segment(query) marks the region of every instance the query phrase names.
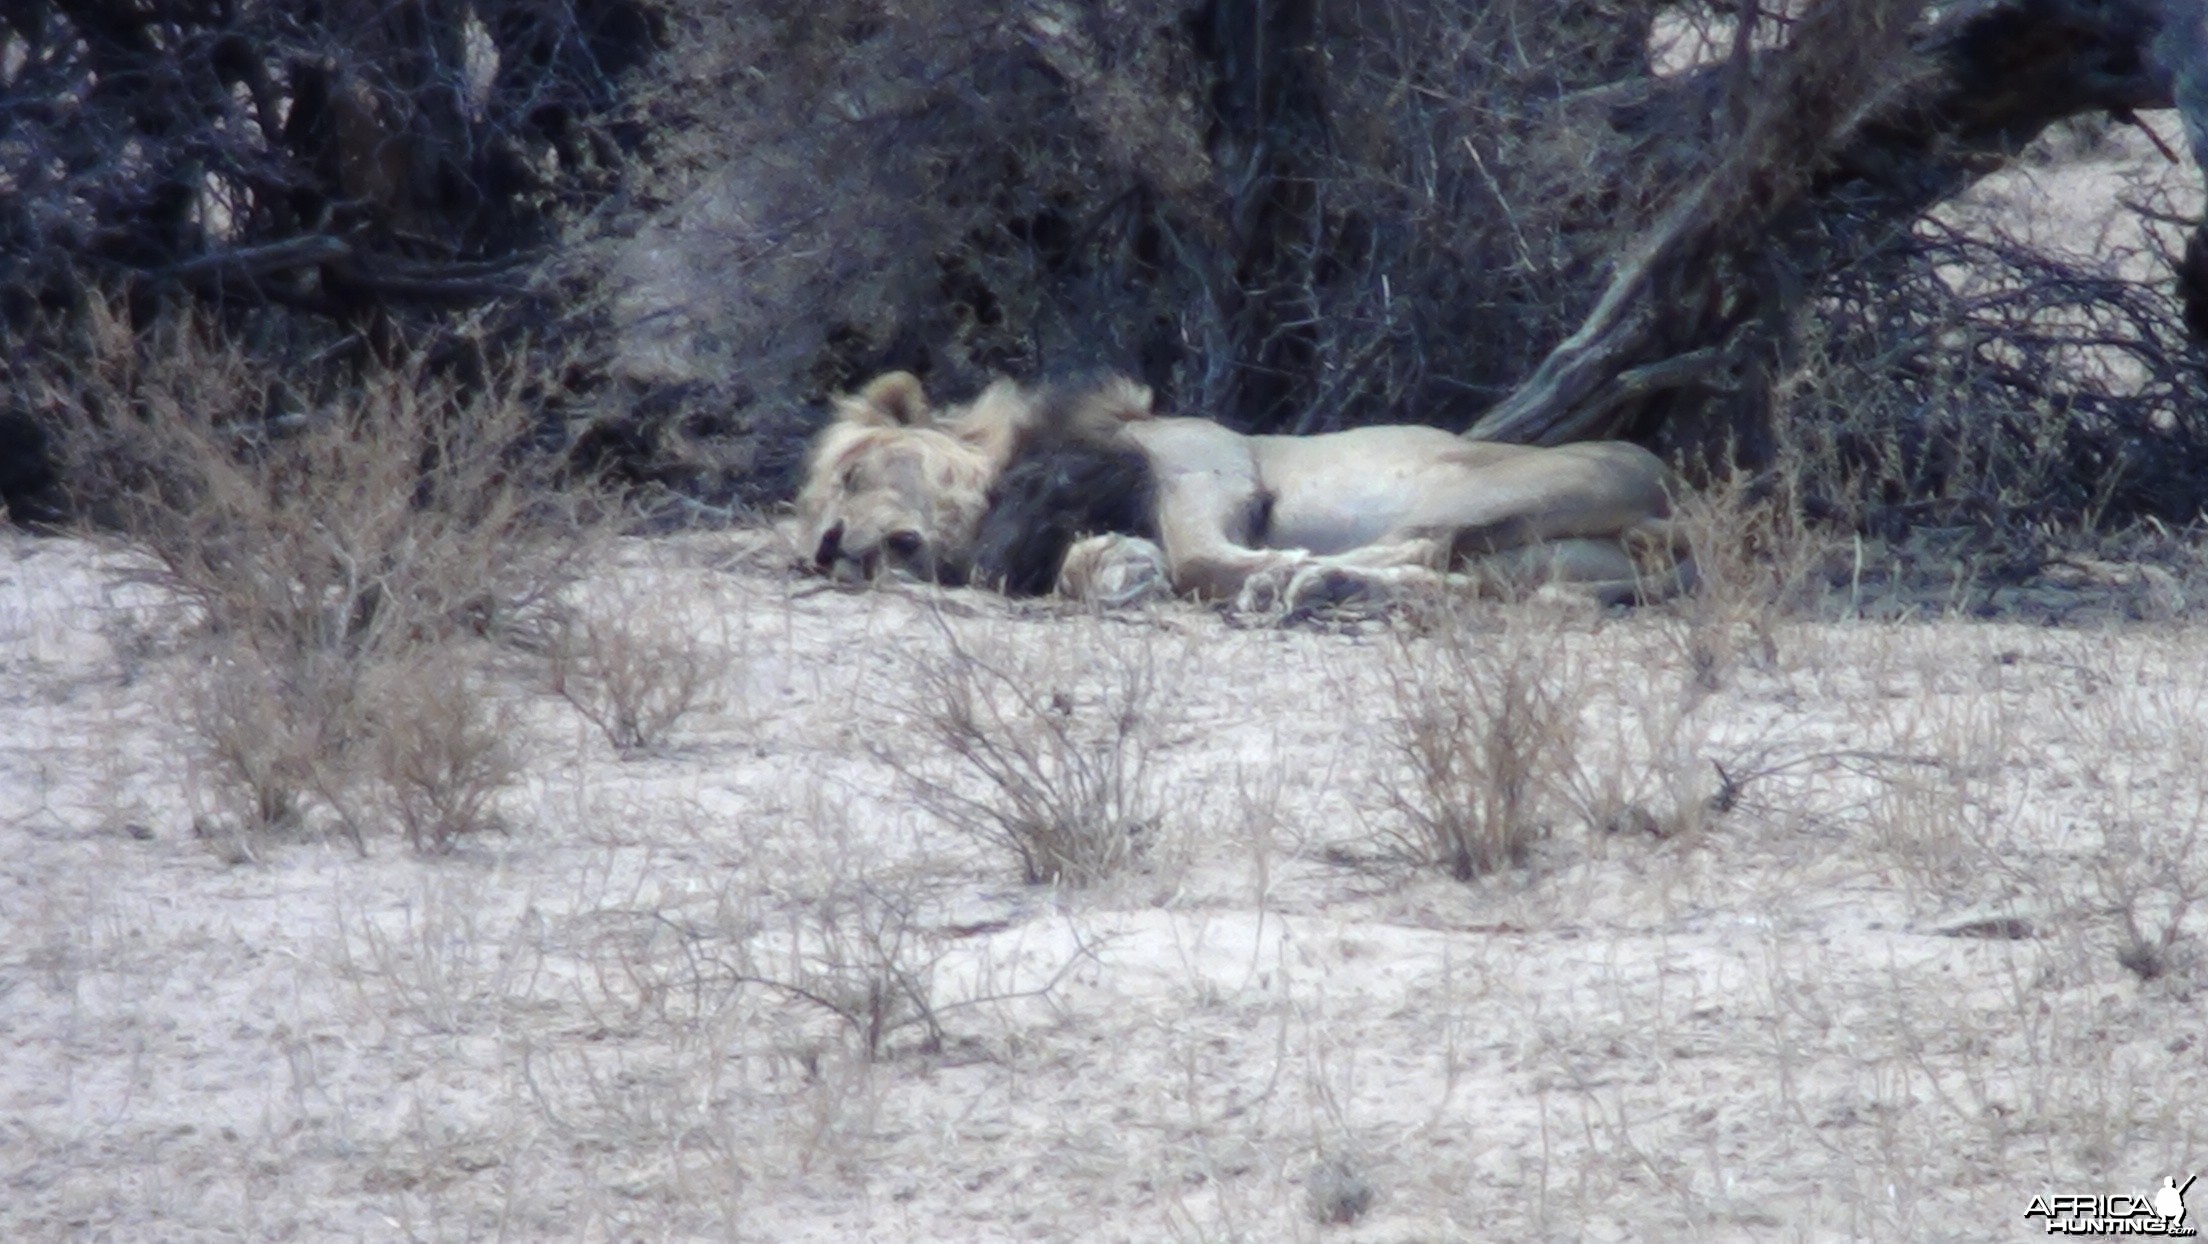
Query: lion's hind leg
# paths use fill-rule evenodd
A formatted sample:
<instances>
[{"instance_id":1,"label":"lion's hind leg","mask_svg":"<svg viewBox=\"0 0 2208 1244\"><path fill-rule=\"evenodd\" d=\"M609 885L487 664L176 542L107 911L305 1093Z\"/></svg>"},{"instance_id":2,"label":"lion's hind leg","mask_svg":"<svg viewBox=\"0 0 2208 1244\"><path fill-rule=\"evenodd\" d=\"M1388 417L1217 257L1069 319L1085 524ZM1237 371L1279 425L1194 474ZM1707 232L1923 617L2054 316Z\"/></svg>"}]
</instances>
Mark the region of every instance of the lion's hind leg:
<instances>
[{"instance_id":1,"label":"lion's hind leg","mask_svg":"<svg viewBox=\"0 0 2208 1244\"><path fill-rule=\"evenodd\" d=\"M1590 597L1604 605L1643 603L1670 598L1691 585L1691 563L1635 547L1641 542L1631 532L1620 538L1579 537L1540 541L1466 560L1464 568L1483 592L1509 596L1524 595L1546 586L1560 587Z\"/></svg>"}]
</instances>

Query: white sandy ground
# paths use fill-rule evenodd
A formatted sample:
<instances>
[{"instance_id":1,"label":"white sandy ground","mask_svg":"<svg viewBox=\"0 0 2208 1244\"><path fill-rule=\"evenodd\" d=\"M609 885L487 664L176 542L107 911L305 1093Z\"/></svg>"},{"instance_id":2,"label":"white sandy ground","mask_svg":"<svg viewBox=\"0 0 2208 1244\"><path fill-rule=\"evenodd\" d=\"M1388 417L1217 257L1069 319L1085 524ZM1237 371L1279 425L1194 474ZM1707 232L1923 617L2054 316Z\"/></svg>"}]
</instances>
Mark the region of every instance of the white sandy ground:
<instances>
[{"instance_id":1,"label":"white sandy ground","mask_svg":"<svg viewBox=\"0 0 2208 1244\"><path fill-rule=\"evenodd\" d=\"M2201 910L2181 912L2172 971L2146 982L2118 963L2120 904L2158 935L2180 894L2208 896L2208 629L2190 620L2077 630L1947 621L1780 623L1764 648L1702 627L1729 661L1714 694L1691 694L1692 617L1665 609L1598 616L1535 603L1468 614L1472 643L1542 651L1584 693L1582 768L1679 833L1601 832L1561 818L1527 870L1468 885L1406 862L1393 836L1390 669L1431 648L1375 631L1243 630L1192 606L1097 620L965 594L828 593L785 577L741 535L632 544L588 586L675 626L718 675L718 706L684 718L659 752L623 759L517 653L485 651L528 765L500 807L510 831L428 859L383 836L362 859L341 841L270 841L246 864L193 832L208 780L189 722L187 619L88 544L0 534L0 1238L11 1240L1999 1240L2042 1234L2023 1214L2035 1193L2142 1192L2208 1167L2208 984ZM946 629L974 653L1050 688L1066 714L1109 717L1126 670L1156 675L1133 706L1162 816L1136 869L1086 892L1023 888L1009 860L923 812L897 768L941 772L909 690L914 669L942 668ZM898 1027L870 1060L854 1029L782 985L848 1001L866 979L913 982L942 1028ZM1362 1218L1322 1226L1311 1201L1353 1180L1372 1192ZM1731 811L1693 816L1717 785L1713 761L1743 784ZM2014 919L2024 938L1954 936Z\"/></svg>"}]
</instances>

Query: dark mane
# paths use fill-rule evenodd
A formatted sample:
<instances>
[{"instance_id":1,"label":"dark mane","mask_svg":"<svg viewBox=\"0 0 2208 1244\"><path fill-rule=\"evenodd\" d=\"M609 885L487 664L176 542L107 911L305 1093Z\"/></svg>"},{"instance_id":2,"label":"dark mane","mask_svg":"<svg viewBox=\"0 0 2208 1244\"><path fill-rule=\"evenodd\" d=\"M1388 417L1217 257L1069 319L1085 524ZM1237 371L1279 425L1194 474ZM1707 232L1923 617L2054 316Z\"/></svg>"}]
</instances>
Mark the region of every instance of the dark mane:
<instances>
[{"instance_id":1,"label":"dark mane","mask_svg":"<svg viewBox=\"0 0 2208 1244\"><path fill-rule=\"evenodd\" d=\"M1084 390L1057 386L1047 393L1040 423L991 491L989 507L979 527L970 580L1018 596L1044 595L1053 590L1065 553L1076 540L1089 535L1124 534L1156 540L1155 473L1147 457L1129 441L1076 417Z\"/></svg>"}]
</instances>

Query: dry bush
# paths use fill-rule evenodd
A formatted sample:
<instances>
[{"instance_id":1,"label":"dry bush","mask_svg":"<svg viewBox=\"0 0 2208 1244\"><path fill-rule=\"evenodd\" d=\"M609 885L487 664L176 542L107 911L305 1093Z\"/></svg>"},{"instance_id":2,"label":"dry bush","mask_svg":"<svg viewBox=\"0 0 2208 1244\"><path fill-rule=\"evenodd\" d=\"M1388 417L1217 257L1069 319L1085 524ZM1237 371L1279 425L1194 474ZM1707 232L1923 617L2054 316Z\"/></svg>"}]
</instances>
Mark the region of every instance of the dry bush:
<instances>
[{"instance_id":1,"label":"dry bush","mask_svg":"<svg viewBox=\"0 0 2208 1244\"><path fill-rule=\"evenodd\" d=\"M1026 883L1081 887L1098 883L1127 868L1153 845L1161 824L1161 793L1150 763L1160 729L1159 678L1154 656L1147 646L1109 644L1099 630L1062 638L1052 654L1033 658L1008 645L1003 657L987 657L944 625L940 650L913 659L909 676L910 698L893 708L892 729L916 725L936 753L925 760L909 759L892 745L877 746L877 755L897 769L924 808L952 830L1011 855Z\"/></svg>"},{"instance_id":2,"label":"dry bush","mask_svg":"<svg viewBox=\"0 0 2208 1244\"><path fill-rule=\"evenodd\" d=\"M204 323L187 324L145 343L132 342L118 321L107 320L96 344L107 355L99 380L78 398L110 414L73 443L80 474L96 478L129 541L159 562L165 583L200 610L209 630L280 659L315 651L375 655L465 633L496 634L563 582L568 545L544 537L561 529L561 497L542 462L524 451L538 429L523 395L525 377L507 376L488 388L468 388L432 373L418 355L368 377L342 398L310 408L289 408L283 379Z\"/></svg>"},{"instance_id":3,"label":"dry bush","mask_svg":"<svg viewBox=\"0 0 2208 1244\"><path fill-rule=\"evenodd\" d=\"M817 921L803 930L786 979L777 979L773 984L826 1010L851 1029L868 1058L881 1058L895 1033L914 1027L923 1032L922 1052L941 1052L945 1036L934 987L934 972L945 953L946 934L920 926L909 897L865 886L814 906Z\"/></svg>"},{"instance_id":4,"label":"dry bush","mask_svg":"<svg viewBox=\"0 0 2208 1244\"><path fill-rule=\"evenodd\" d=\"M1046 967L997 960L965 939L994 927L974 928L968 879L948 879L928 866L887 861L878 840L856 833L849 808L822 797L817 785L807 798L801 836L770 850L771 867L725 870L708 918L649 903L621 914L598 949L607 953L596 975L618 1023L641 1026L664 1025L687 1033L722 1026L729 1044L762 1042L770 1014L785 1027L773 1043L799 1052L809 1080L820 1072L824 1054L839 1044L870 1063L909 1053L937 1054L976 1037L953 1026L955 1017L1049 995L1091 950L1078 932L1068 960Z\"/></svg>"},{"instance_id":5,"label":"dry bush","mask_svg":"<svg viewBox=\"0 0 2208 1244\"><path fill-rule=\"evenodd\" d=\"M1718 739L1728 717L1728 702L1706 695L1691 664L1685 670L1683 687L1662 673L1676 667L1680 642L1676 623L1658 619L1643 645L1628 647L1603 669L1584 669L1579 676L1591 685L1579 737L1580 760L1565 770L1566 805L1599 835L1644 835L1665 840L1695 836L1738 807L1764 762L1756 745L1738 737Z\"/></svg>"},{"instance_id":6,"label":"dry bush","mask_svg":"<svg viewBox=\"0 0 2208 1244\"><path fill-rule=\"evenodd\" d=\"M1579 755L1582 710L1589 692L1579 660L1559 635L1512 619L1494 631L1455 624L1421 638L1398 632L1387 669L1396 714L1387 722L1387 742L1402 763L1381 779L1381 797L1402 820L1401 838L1416 856L1464 882L1528 863L1533 849L1586 786Z\"/></svg>"},{"instance_id":7,"label":"dry bush","mask_svg":"<svg viewBox=\"0 0 2208 1244\"><path fill-rule=\"evenodd\" d=\"M1799 606L1820 578L1848 586L1851 607L1886 612L1989 612L2070 553L2092 550L2116 532L2145 525L2158 533L2197 522L2208 454L2201 371L2164 273L2177 262L2178 220L2198 214L2167 191L2133 186L2134 204L2147 218L2134 246L2107 241L2093 255L2061 251L2028 237L2013 213L1945 211L1896 236L1875 254L1818 284L1790 330L1768 388L1769 417L1740 443L1720 446L1700 463L1706 494L1682 502L1690 524L1761 527L1746 540L1718 539L1718 550L1793 545L1801 557L1758 555L1777 571L1798 564L1806 576L1764 575L1753 591ZM1739 599L1721 557L1701 556L1715 600ZM1860 536L1851 552L1835 546L1846 535Z\"/></svg>"},{"instance_id":8,"label":"dry bush","mask_svg":"<svg viewBox=\"0 0 2208 1244\"><path fill-rule=\"evenodd\" d=\"M516 379L475 391L429 374L418 359L363 381L348 397L310 410L283 410L283 379L197 320L140 343L109 318L93 340L107 354L79 398L108 416L73 443L81 478L98 479L126 544L148 555L160 583L196 609L206 653L194 672L198 710L191 720L213 763L220 806L246 831L295 826L310 796L332 807L357 841L368 815L343 807L379 780L397 821L419 847L442 847L481 824L484 797L468 788L500 785L510 771L485 743L499 728L472 679L421 675L429 655L519 626L564 581L574 545L560 493L547 489L525 446L535 426ZM278 414L231 423L242 411Z\"/></svg>"},{"instance_id":9,"label":"dry bush","mask_svg":"<svg viewBox=\"0 0 2208 1244\"><path fill-rule=\"evenodd\" d=\"M187 721L206 754L215 819L203 819L199 829L229 851L250 858L254 838L301 829L308 809L319 804L333 815L335 826L365 852L371 831L395 827L415 850L444 853L468 836L499 825L492 803L520 774L511 739L517 723L495 701L473 664L483 658L463 645L433 645L394 654L317 653L281 666L261 652L209 636L190 676L194 711Z\"/></svg>"},{"instance_id":10,"label":"dry bush","mask_svg":"<svg viewBox=\"0 0 2208 1244\"><path fill-rule=\"evenodd\" d=\"M419 851L444 852L473 834L503 826L493 807L498 793L518 781L522 767L513 743L518 724L513 713L494 702L481 674L447 648L395 663L383 671L367 711L373 739L373 754L369 769L373 807L394 821L412 847Z\"/></svg>"},{"instance_id":11,"label":"dry bush","mask_svg":"<svg viewBox=\"0 0 2208 1244\"><path fill-rule=\"evenodd\" d=\"M214 806L202 810L201 833L268 832L294 829L315 792L323 786L324 764L345 747L350 731L344 714L329 710L333 690L317 686L316 673L304 671L289 681L251 650L225 652L218 649L204 655L192 675L189 727L202 743L212 782L208 791Z\"/></svg>"},{"instance_id":12,"label":"dry bush","mask_svg":"<svg viewBox=\"0 0 2208 1244\"><path fill-rule=\"evenodd\" d=\"M1694 694L1721 690L1744 660L1768 671L1778 666L1781 623L1810 612L1820 602L1841 550L1838 536L1806 517L1792 491L1790 477L1781 473L1775 487L1758 491L1754 481L1738 474L1686 493L1677 500L1674 522L1692 554L1697 575L1695 589L1669 602L1668 612L1678 623L1664 632L1677 640Z\"/></svg>"},{"instance_id":13,"label":"dry bush","mask_svg":"<svg viewBox=\"0 0 2208 1244\"><path fill-rule=\"evenodd\" d=\"M728 872L710 920L648 906L614 913L592 950L602 959L596 973L606 1015L629 1027L710 1028L735 1016L754 1016L730 1040L757 1039L759 1005L795 1004L798 1023L787 1039L817 1061L820 1045L812 1021L824 1019L869 1062L909 1049L940 1053L947 1035L945 1016L996 997L958 994L938 983L938 970L953 951L955 938L932 917L941 913L940 885L926 876L883 868L865 848L829 826L820 826L829 851L777 860L783 872L768 883L739 869ZM900 1039L917 1030L916 1046Z\"/></svg>"},{"instance_id":14,"label":"dry bush","mask_svg":"<svg viewBox=\"0 0 2208 1244\"><path fill-rule=\"evenodd\" d=\"M2068 545L2147 520L2181 526L2197 521L2208 468L2208 391L2165 273L2177 262L2174 220L2198 214L2158 192L2136 204L2149 216L2143 251L2115 249L2091 256L2057 252L2023 238L2000 220L1922 222L1876 262L1840 274L1806 312L1794 366L1776 386L1772 458L1809 515L1887 542L1899 567L1871 566L1868 588L1910 577L2001 583L2031 575Z\"/></svg>"},{"instance_id":15,"label":"dry bush","mask_svg":"<svg viewBox=\"0 0 2208 1244\"><path fill-rule=\"evenodd\" d=\"M2058 708L2067 736L2085 741L2081 778L2094 803L2092 820L2101 836L2084 869L2057 866L2033 880L2107 925L2117 961L2145 981L2170 976L2194 984L2203 982L2202 912L2208 911L2208 779L2208 725L2200 716L2208 688L2198 639L2179 634L2117 650L2111 647L2085 664L2091 676L2084 693L2061 702Z\"/></svg>"},{"instance_id":16,"label":"dry bush","mask_svg":"<svg viewBox=\"0 0 2208 1244\"><path fill-rule=\"evenodd\" d=\"M724 687L723 668L732 658L726 615L685 595L679 585L621 583L579 604L559 625L553 648L553 689L625 756L659 749L686 717L715 706Z\"/></svg>"},{"instance_id":17,"label":"dry bush","mask_svg":"<svg viewBox=\"0 0 2208 1244\"><path fill-rule=\"evenodd\" d=\"M919 911L928 898L924 886L908 878L905 884L850 875L807 899L804 918L731 948L730 984L763 987L833 1019L869 1061L892 1054L896 1037L913 1029L920 1033L918 1053L941 1053L946 1039L944 1015L976 1000L949 1001L938 988L936 971L950 952L951 939L947 931L929 926Z\"/></svg>"}]
</instances>

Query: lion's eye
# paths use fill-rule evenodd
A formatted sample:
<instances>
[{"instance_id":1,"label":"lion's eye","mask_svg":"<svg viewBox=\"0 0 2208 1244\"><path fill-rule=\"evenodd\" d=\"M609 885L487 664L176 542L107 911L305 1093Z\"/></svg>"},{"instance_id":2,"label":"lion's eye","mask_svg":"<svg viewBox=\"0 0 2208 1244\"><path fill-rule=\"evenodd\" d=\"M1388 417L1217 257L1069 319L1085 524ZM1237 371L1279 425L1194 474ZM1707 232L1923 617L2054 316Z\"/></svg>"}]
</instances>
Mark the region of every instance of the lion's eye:
<instances>
[{"instance_id":1,"label":"lion's eye","mask_svg":"<svg viewBox=\"0 0 2208 1244\"><path fill-rule=\"evenodd\" d=\"M900 557L909 558L918 554L923 546L922 538L915 532L908 530L902 530L890 534L884 541L885 546L894 554Z\"/></svg>"}]
</instances>

